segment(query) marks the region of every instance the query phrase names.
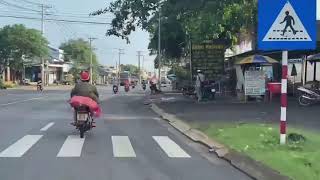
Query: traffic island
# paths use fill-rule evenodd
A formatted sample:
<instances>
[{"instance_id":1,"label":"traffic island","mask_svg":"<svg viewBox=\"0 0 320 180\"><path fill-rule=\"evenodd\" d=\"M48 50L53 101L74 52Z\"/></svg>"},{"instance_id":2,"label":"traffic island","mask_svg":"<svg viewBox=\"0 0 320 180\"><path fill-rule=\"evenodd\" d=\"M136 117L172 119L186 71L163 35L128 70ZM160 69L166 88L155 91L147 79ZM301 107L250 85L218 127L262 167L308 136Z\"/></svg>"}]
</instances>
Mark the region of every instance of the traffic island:
<instances>
[{"instance_id":1,"label":"traffic island","mask_svg":"<svg viewBox=\"0 0 320 180\"><path fill-rule=\"evenodd\" d=\"M283 146L279 145L279 128L275 125L269 124L247 123L198 123L192 120L192 124L187 124L182 120L178 118L173 114L169 114L154 104L150 107L164 119L168 121L172 126L194 141L202 144L208 147L210 152L216 153L218 157L224 159L234 166L254 179L263 180L282 180L289 179L298 180L302 179L309 180L320 180L320 151L320 134L300 129L296 129L290 128L288 139L288 144Z\"/></svg>"}]
</instances>

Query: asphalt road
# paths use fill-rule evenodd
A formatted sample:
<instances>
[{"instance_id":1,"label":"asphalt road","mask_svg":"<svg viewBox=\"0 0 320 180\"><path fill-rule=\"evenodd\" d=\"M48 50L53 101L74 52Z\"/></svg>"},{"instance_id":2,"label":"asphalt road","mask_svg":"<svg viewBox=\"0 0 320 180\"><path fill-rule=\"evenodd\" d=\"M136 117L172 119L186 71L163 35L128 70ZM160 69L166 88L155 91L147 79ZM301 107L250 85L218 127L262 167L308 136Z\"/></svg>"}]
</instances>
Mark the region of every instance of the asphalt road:
<instances>
[{"instance_id":1,"label":"asphalt road","mask_svg":"<svg viewBox=\"0 0 320 180\"><path fill-rule=\"evenodd\" d=\"M143 105L144 93L137 89L127 94L122 92L118 95L111 95L111 88L99 88L102 101L103 116L97 120L97 127L85 135L85 139L80 139L79 134L74 127L68 124L72 121L72 110L66 102L69 96L69 92L65 90L47 91L40 93L30 91L18 90L0 91L0 180L82 180L86 179L103 180L195 180L245 180L250 179L245 175L222 160L218 159L215 155L208 153L206 148L187 139L155 115L148 107Z\"/></svg>"}]
</instances>

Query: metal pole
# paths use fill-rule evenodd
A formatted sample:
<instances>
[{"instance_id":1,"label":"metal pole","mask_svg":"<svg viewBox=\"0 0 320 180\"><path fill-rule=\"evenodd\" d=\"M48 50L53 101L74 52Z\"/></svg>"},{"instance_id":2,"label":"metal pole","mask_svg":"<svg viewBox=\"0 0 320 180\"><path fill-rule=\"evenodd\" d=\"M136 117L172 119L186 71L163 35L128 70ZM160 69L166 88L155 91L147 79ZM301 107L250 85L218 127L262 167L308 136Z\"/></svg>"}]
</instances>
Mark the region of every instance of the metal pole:
<instances>
[{"instance_id":1,"label":"metal pole","mask_svg":"<svg viewBox=\"0 0 320 180\"><path fill-rule=\"evenodd\" d=\"M119 48L118 51L119 51L118 54L118 59L119 57L118 62L119 60L118 65L118 83L120 83L120 79L121 67L121 54L125 54L121 51L124 50Z\"/></svg>"},{"instance_id":2,"label":"metal pole","mask_svg":"<svg viewBox=\"0 0 320 180\"><path fill-rule=\"evenodd\" d=\"M43 85L46 84L45 75L45 69L44 71L45 64L44 59L45 58L41 57L41 80ZM44 9L45 11L44 7L44 4L41 4L41 32L43 37L44 35Z\"/></svg>"},{"instance_id":3,"label":"metal pole","mask_svg":"<svg viewBox=\"0 0 320 180\"><path fill-rule=\"evenodd\" d=\"M161 64L162 66L161 61L161 8L159 5L159 19L158 17L159 22L158 29L159 27L158 32L158 65L159 63L158 72L158 82L159 90L161 90Z\"/></svg>"},{"instance_id":4,"label":"metal pole","mask_svg":"<svg viewBox=\"0 0 320 180\"><path fill-rule=\"evenodd\" d=\"M92 41L96 39L96 38L89 37L91 38L89 38L90 46L90 74L91 78L90 79L90 83L93 84L93 54Z\"/></svg>"},{"instance_id":5,"label":"metal pole","mask_svg":"<svg viewBox=\"0 0 320 180\"><path fill-rule=\"evenodd\" d=\"M119 48L119 52L118 55L119 57L118 62L119 60L118 65L118 81L120 81L120 77L121 67L120 57L121 59L121 51Z\"/></svg>"},{"instance_id":6,"label":"metal pole","mask_svg":"<svg viewBox=\"0 0 320 180\"><path fill-rule=\"evenodd\" d=\"M193 79L192 64L192 42L190 37L190 85L192 86Z\"/></svg>"},{"instance_id":7,"label":"metal pole","mask_svg":"<svg viewBox=\"0 0 320 180\"><path fill-rule=\"evenodd\" d=\"M93 84L93 70L92 65L93 67L93 62L91 61L93 61L92 46L92 40L90 37L90 74L91 78L90 79L90 83Z\"/></svg>"},{"instance_id":8,"label":"metal pole","mask_svg":"<svg viewBox=\"0 0 320 180\"><path fill-rule=\"evenodd\" d=\"M139 73L138 71L139 80L139 84L141 84L141 62L140 58L142 55L141 56L141 51L138 51L138 69Z\"/></svg>"},{"instance_id":9,"label":"metal pole","mask_svg":"<svg viewBox=\"0 0 320 180\"><path fill-rule=\"evenodd\" d=\"M283 51L282 54L282 74L281 93L281 108L280 127L280 144L284 145L286 142L286 127L287 109L287 104L288 106L287 99L287 86L288 68L288 51Z\"/></svg>"}]
</instances>

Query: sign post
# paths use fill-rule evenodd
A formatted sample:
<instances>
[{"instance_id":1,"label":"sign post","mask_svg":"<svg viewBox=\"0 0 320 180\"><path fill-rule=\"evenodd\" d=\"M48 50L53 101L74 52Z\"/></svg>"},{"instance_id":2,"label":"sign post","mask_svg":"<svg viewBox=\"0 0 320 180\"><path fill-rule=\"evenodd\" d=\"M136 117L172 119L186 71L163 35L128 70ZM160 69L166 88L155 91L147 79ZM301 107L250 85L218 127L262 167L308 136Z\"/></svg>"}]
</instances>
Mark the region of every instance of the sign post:
<instances>
[{"instance_id":1,"label":"sign post","mask_svg":"<svg viewBox=\"0 0 320 180\"><path fill-rule=\"evenodd\" d=\"M280 115L281 113L280 124L280 144L285 144L286 142L286 126L287 108L287 86L288 68L288 51L283 51L282 54L282 72L281 91L281 110Z\"/></svg>"},{"instance_id":2,"label":"sign post","mask_svg":"<svg viewBox=\"0 0 320 180\"><path fill-rule=\"evenodd\" d=\"M300 0L258 0L258 49L263 50L282 50L282 67L281 106L280 129L280 144L286 144L286 133L287 107L288 103L287 100L288 56L288 51L293 50L311 50L316 48L316 0L311 0L307 3Z\"/></svg>"}]
</instances>

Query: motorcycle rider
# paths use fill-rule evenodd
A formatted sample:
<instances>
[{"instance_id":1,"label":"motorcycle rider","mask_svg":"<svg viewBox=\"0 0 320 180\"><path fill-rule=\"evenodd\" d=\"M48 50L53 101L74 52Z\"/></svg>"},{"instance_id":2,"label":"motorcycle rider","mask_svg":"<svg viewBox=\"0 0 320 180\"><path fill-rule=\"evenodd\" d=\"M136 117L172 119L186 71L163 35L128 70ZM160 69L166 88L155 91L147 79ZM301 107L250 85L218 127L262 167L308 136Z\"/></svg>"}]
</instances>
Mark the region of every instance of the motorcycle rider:
<instances>
[{"instance_id":1,"label":"motorcycle rider","mask_svg":"<svg viewBox=\"0 0 320 180\"><path fill-rule=\"evenodd\" d=\"M37 82L37 89L41 91L43 90L42 80L40 78Z\"/></svg>"},{"instance_id":2,"label":"motorcycle rider","mask_svg":"<svg viewBox=\"0 0 320 180\"><path fill-rule=\"evenodd\" d=\"M144 80L142 80L142 86L145 91L146 88L146 81Z\"/></svg>"},{"instance_id":3,"label":"motorcycle rider","mask_svg":"<svg viewBox=\"0 0 320 180\"><path fill-rule=\"evenodd\" d=\"M99 103L99 95L97 89L94 85L92 85L89 83L90 79L90 73L87 71L82 71L80 74L80 79L81 81L77 83L73 89L72 89L71 93L71 97L76 96L81 96L88 97L92 99L98 103Z\"/></svg>"},{"instance_id":4,"label":"motorcycle rider","mask_svg":"<svg viewBox=\"0 0 320 180\"><path fill-rule=\"evenodd\" d=\"M90 98L99 104L99 95L96 87L93 85L89 83L90 79L90 73L87 71L82 71L80 74L80 79L81 81L77 83L71 92L71 98L74 96L79 96L88 97ZM75 110L74 117L74 122L70 124L75 125L76 119L76 112Z\"/></svg>"},{"instance_id":5,"label":"motorcycle rider","mask_svg":"<svg viewBox=\"0 0 320 180\"><path fill-rule=\"evenodd\" d=\"M197 95L198 101L199 103L202 99L203 95L203 82L205 81L205 77L201 70L197 70L197 74L198 73L196 77L196 83L195 88Z\"/></svg>"},{"instance_id":6,"label":"motorcycle rider","mask_svg":"<svg viewBox=\"0 0 320 180\"><path fill-rule=\"evenodd\" d=\"M113 90L115 94L116 92L114 91L118 91L119 85L119 84L116 78L114 77L112 81L113 85Z\"/></svg>"}]
</instances>

